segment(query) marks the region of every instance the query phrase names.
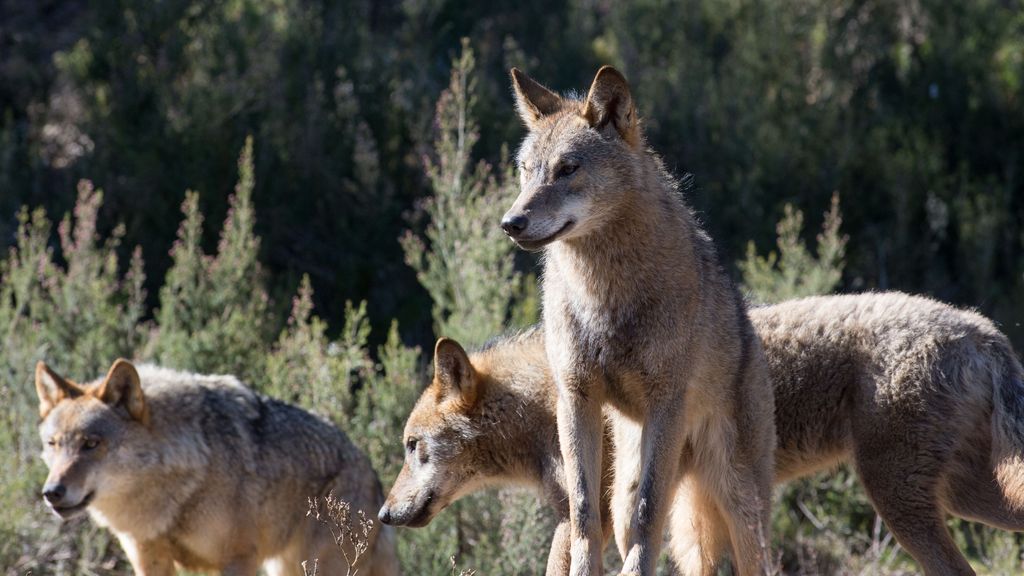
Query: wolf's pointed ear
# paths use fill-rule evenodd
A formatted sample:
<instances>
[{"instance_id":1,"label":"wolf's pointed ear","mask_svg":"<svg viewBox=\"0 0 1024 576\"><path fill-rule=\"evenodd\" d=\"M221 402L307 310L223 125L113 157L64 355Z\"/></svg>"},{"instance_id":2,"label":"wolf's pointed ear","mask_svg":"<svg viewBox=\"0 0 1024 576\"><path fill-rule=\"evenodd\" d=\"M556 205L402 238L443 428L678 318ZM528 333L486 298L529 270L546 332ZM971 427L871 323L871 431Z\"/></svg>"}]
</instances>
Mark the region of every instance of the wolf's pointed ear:
<instances>
[{"instance_id":1,"label":"wolf's pointed ear","mask_svg":"<svg viewBox=\"0 0 1024 576\"><path fill-rule=\"evenodd\" d=\"M76 384L63 378L46 365L44 361L39 361L36 366L35 379L35 384L39 401L39 410L41 418L45 418L48 414L60 401L80 396L83 392Z\"/></svg>"},{"instance_id":2,"label":"wolf's pointed ear","mask_svg":"<svg viewBox=\"0 0 1024 576\"><path fill-rule=\"evenodd\" d=\"M587 96L584 107L583 114L590 125L599 130L611 124L626 143L633 147L639 146L640 142L639 121L627 81L623 75L612 67L605 65L597 72Z\"/></svg>"},{"instance_id":3,"label":"wolf's pointed ear","mask_svg":"<svg viewBox=\"0 0 1024 576\"><path fill-rule=\"evenodd\" d=\"M477 392L474 370L466 352L459 343L454 340L442 337L436 343L434 356L435 372L434 378L438 385L442 397L457 399L468 406L475 403Z\"/></svg>"},{"instance_id":4,"label":"wolf's pointed ear","mask_svg":"<svg viewBox=\"0 0 1024 576\"><path fill-rule=\"evenodd\" d=\"M563 104L562 98L558 95L532 79L517 68L512 68L510 72L512 80L517 109L521 117L528 128L533 129L542 118L559 110Z\"/></svg>"},{"instance_id":5,"label":"wolf's pointed ear","mask_svg":"<svg viewBox=\"0 0 1024 576\"><path fill-rule=\"evenodd\" d=\"M144 424L148 424L148 408L145 401L138 372L130 362L124 359L118 359L112 365L105 379L94 391L94 395L109 406L123 406L133 418Z\"/></svg>"}]
</instances>

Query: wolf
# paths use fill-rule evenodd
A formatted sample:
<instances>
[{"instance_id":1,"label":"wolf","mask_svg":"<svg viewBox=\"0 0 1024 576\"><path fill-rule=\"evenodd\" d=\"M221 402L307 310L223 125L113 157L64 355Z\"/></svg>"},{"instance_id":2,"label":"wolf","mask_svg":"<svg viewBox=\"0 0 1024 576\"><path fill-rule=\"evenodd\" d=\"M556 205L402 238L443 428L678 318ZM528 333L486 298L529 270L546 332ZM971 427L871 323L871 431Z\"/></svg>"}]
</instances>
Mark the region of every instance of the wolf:
<instances>
[{"instance_id":1,"label":"wolf","mask_svg":"<svg viewBox=\"0 0 1024 576\"><path fill-rule=\"evenodd\" d=\"M1007 337L988 319L973 311L958 309L931 299L897 292L808 298L750 311L751 317L764 345L775 392L778 436L777 479L783 481L851 461L872 504L902 547L917 561L927 576L975 574L947 532L943 517L948 514L1011 531L1024 530L1024 371Z\"/></svg>"},{"instance_id":2,"label":"wolf","mask_svg":"<svg viewBox=\"0 0 1024 576\"><path fill-rule=\"evenodd\" d=\"M458 342L444 337L436 342L434 357L434 376L412 410L404 430L405 461L377 518L386 525L414 527L426 526L443 509L465 495L493 485L521 485L537 489L558 520L546 570L547 576L563 576L569 571L569 509L555 414L558 395L547 362L542 331L536 327L525 332L493 340L470 357ZM602 542L610 540L611 526L609 513L610 469L601 476ZM607 433L601 448L608 451L611 447Z\"/></svg>"},{"instance_id":3,"label":"wolf","mask_svg":"<svg viewBox=\"0 0 1024 576\"><path fill-rule=\"evenodd\" d=\"M623 573L653 575L666 516L676 489L683 483L695 503L723 519L740 576L762 573L768 568L769 518L774 445L773 401L761 348L748 319L743 298L720 265L712 243L657 156L646 147L627 80L607 65L597 72L586 98L561 97L514 68L511 73L517 107L529 131L518 153L521 192L500 223L508 235L524 250L543 250L542 309L547 354L559 393L557 425L566 468L569 502L573 576L601 574L599 502L603 408L608 407L615 447L612 513L616 542L626 551Z\"/></svg>"},{"instance_id":4,"label":"wolf","mask_svg":"<svg viewBox=\"0 0 1024 576\"><path fill-rule=\"evenodd\" d=\"M929 575L974 574L942 524L946 514L1009 530L1024 530L1024 382L1021 365L1006 337L985 317L925 298L895 292L808 298L749 310L756 333L763 341L775 402L776 442L774 483L782 483L851 462L872 503L898 541ZM524 484L541 491L559 523L548 559L548 575L564 574L569 562L567 490L556 430L557 399L540 329L496 340L486 348L463 357L454 341L444 347L462 378L457 402L441 402L437 381L424 393L409 418L404 437L423 445L431 466L422 468L409 456L381 511L381 519L399 525L426 524L446 505L484 486ZM695 502L685 487L677 492L670 513L671 556L681 574L714 574L728 534L720 516ZM607 499L600 508L607 541ZM605 461L605 485L612 472Z\"/></svg>"},{"instance_id":5,"label":"wolf","mask_svg":"<svg viewBox=\"0 0 1024 576\"><path fill-rule=\"evenodd\" d=\"M194 570L216 570L229 575L256 575L261 564L270 575L303 575L302 561L322 574L345 574L356 552L348 538L340 550L327 526L307 516L310 500L331 495L349 502L353 510L375 510L383 500L380 484L368 460L338 428L298 408L256 393L231 376L204 376L132 363L119 358L104 378L82 385L62 377L41 361L35 368L41 420L42 457L50 470L41 493L52 511L63 519L87 512L95 523L109 528L118 538L136 574L147 576L173 576L176 565ZM351 568L367 575L390 576L399 573L392 529L371 523L352 527L368 543Z\"/></svg>"}]
</instances>

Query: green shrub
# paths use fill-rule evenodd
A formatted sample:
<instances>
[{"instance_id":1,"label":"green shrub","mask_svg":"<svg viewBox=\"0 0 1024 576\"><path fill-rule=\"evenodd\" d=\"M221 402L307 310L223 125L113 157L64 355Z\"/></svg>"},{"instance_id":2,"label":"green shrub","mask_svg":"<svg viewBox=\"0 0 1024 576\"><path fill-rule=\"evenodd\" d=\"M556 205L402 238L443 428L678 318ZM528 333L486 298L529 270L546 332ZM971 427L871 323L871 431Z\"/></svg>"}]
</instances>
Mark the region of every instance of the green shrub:
<instances>
[{"instance_id":1,"label":"green shrub","mask_svg":"<svg viewBox=\"0 0 1024 576\"><path fill-rule=\"evenodd\" d=\"M252 199L253 184L253 144L250 136L246 141L238 162L239 177L215 255L204 255L201 246L203 218L199 210L197 192L187 192L182 208L184 218L178 232L178 238L171 250L173 262L160 293L160 308L157 314L157 327L144 355L168 367L202 372L234 374L247 381L259 378L263 368L269 327L278 324L268 315L268 297L258 257L260 243L254 232L255 215Z\"/></svg>"},{"instance_id":2,"label":"green shrub","mask_svg":"<svg viewBox=\"0 0 1024 576\"><path fill-rule=\"evenodd\" d=\"M433 298L433 315L436 334L454 338L466 345L478 345L504 330L513 304L521 290L521 276L513 268L515 247L505 236L498 224L509 200L516 196L517 184L512 166L505 151L497 170L485 161L472 162L472 150L479 137L479 128L472 112L476 102L473 52L465 40L461 54L453 63L449 87L440 95L436 110L437 135L434 141L435 158L427 159L425 168L434 194L423 201L420 215L428 219L423 238L408 231L401 239L407 262L417 273L417 277Z\"/></svg>"},{"instance_id":3,"label":"green shrub","mask_svg":"<svg viewBox=\"0 0 1024 576\"><path fill-rule=\"evenodd\" d=\"M844 256L848 238L838 232L842 223L838 194L833 194L829 211L825 213L821 232L817 236L817 254L812 254L804 245L801 235L803 231L803 213L789 204L785 204L783 217L777 224L777 251L772 251L765 257L758 255L754 242L748 242L746 258L738 263L743 279L743 287L756 301L768 303L807 296L831 293L840 283L844 266Z\"/></svg>"},{"instance_id":4,"label":"green shrub","mask_svg":"<svg viewBox=\"0 0 1024 576\"><path fill-rule=\"evenodd\" d=\"M366 342L369 332L364 303L357 307L346 305L345 329L338 340L332 341L326 336L327 322L311 314L313 293L308 277L304 277L294 301L292 312L287 324L266 360L263 391L273 396L313 409L330 417L344 429L348 429L349 417L353 409L353 389L374 369L366 350Z\"/></svg>"}]
</instances>

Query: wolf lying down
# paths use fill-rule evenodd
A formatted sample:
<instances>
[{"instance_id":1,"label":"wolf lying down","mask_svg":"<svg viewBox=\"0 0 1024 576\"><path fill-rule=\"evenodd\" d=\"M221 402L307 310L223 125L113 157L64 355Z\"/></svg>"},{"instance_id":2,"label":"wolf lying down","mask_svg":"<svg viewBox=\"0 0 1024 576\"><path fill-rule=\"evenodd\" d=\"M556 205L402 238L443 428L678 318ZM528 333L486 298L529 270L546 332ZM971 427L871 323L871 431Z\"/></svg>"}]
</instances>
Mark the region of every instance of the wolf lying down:
<instances>
[{"instance_id":1,"label":"wolf lying down","mask_svg":"<svg viewBox=\"0 0 1024 576\"><path fill-rule=\"evenodd\" d=\"M750 310L751 320L763 343L774 390L777 437L775 481L779 483L851 461L875 508L899 542L929 575L974 574L943 525L946 513L1007 530L1024 530L1024 382L1021 365L1006 337L985 317L924 298L894 293L809 298ZM387 525L423 526L457 498L488 485L520 483L539 487L559 518L546 573L563 575L569 567L568 514L556 422L557 393L547 363L542 331L534 329L493 343L468 356L456 342L443 339L436 345L434 378L409 417L405 430L406 462L378 516ZM672 504L670 527L673 560L679 567L712 565L728 543L727 535L706 528L719 522L692 500L684 478ZM717 557L694 561L697 539ZM607 540L607 501L602 516Z\"/></svg>"},{"instance_id":2,"label":"wolf lying down","mask_svg":"<svg viewBox=\"0 0 1024 576\"><path fill-rule=\"evenodd\" d=\"M256 575L261 563L270 575L303 575L302 562L316 563L319 574L345 574L347 565L328 527L307 516L308 498L332 494L349 502L353 510L374 511L383 499L380 484L366 457L334 426L296 407L259 395L229 376L202 376L146 366L136 369L125 360L116 361L105 378L82 386L59 376L40 361L35 381L39 398L44 459L50 471L42 492L51 509L64 519L87 510L96 523L109 527L118 537L137 575L173 576L176 563L189 569L218 570L230 575ZM392 528L373 523L366 549L353 568L368 576L388 576L399 573ZM350 542L345 542L348 558L356 558Z\"/></svg>"}]
</instances>

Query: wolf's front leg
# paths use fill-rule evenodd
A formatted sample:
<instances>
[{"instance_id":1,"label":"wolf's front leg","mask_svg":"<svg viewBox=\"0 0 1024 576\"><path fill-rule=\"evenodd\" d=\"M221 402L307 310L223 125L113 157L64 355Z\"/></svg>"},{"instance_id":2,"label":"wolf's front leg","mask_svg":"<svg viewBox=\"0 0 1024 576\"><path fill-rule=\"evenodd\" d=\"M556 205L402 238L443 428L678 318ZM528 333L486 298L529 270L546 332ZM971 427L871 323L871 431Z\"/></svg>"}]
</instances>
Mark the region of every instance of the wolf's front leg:
<instances>
[{"instance_id":1,"label":"wolf's front leg","mask_svg":"<svg viewBox=\"0 0 1024 576\"><path fill-rule=\"evenodd\" d=\"M571 542L571 528L569 518L563 518L556 527L552 541L547 562L546 572L546 576L564 576L569 573L571 562L570 550Z\"/></svg>"},{"instance_id":2,"label":"wolf's front leg","mask_svg":"<svg viewBox=\"0 0 1024 576\"><path fill-rule=\"evenodd\" d=\"M729 543L729 534L721 513L713 497L696 475L682 470L681 474L683 478L676 490L670 514L671 554L679 576L713 576L718 573L717 566L724 549Z\"/></svg>"},{"instance_id":3,"label":"wolf's front leg","mask_svg":"<svg viewBox=\"0 0 1024 576\"><path fill-rule=\"evenodd\" d=\"M176 572L171 549L168 543L162 539L158 539L141 542L127 536L120 536L119 540L132 566L134 573L138 576L174 576Z\"/></svg>"},{"instance_id":4,"label":"wolf's front leg","mask_svg":"<svg viewBox=\"0 0 1024 576\"><path fill-rule=\"evenodd\" d=\"M616 544L621 557L626 558L632 540L633 524L633 513L637 504L637 494L641 469L641 448L642 428L640 424L612 408L608 408L608 412L611 425L614 460L613 488L610 508Z\"/></svg>"},{"instance_id":5,"label":"wolf's front leg","mask_svg":"<svg viewBox=\"0 0 1024 576\"><path fill-rule=\"evenodd\" d=\"M565 385L559 380L558 423L559 439L564 462L570 514L570 536L571 576L598 576L602 574L601 557L603 533L600 515L600 497L603 424L599 390L590 389L585 391Z\"/></svg>"},{"instance_id":6,"label":"wolf's front leg","mask_svg":"<svg viewBox=\"0 0 1024 576\"><path fill-rule=\"evenodd\" d=\"M622 574L654 575L662 540L663 528L674 490L679 480L679 463L682 452L684 432L683 423L684 406L682 393L685 388L667 398L649 402L647 418L643 421L640 444L640 473L634 509L630 510L615 510L616 514L631 514L631 520L626 530L627 549L622 570Z\"/></svg>"}]
</instances>

